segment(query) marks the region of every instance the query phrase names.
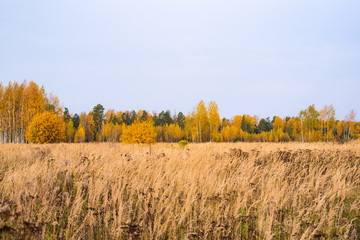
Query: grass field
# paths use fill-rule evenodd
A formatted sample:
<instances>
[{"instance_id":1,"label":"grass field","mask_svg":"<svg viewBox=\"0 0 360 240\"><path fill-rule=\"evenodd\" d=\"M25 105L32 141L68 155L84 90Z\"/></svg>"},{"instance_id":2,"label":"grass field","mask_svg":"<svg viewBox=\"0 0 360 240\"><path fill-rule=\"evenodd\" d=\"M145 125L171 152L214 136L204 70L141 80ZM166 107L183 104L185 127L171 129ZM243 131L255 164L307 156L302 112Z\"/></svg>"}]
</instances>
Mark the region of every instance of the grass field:
<instances>
[{"instance_id":1,"label":"grass field","mask_svg":"<svg viewBox=\"0 0 360 240\"><path fill-rule=\"evenodd\" d=\"M176 144L152 144L150 155L148 146L140 146L102 143L98 144L17 145L13 144L0 145L0 239L226 239L360 239L360 141L344 144L306 143L218 143L190 144L182 149Z\"/></svg>"}]
</instances>

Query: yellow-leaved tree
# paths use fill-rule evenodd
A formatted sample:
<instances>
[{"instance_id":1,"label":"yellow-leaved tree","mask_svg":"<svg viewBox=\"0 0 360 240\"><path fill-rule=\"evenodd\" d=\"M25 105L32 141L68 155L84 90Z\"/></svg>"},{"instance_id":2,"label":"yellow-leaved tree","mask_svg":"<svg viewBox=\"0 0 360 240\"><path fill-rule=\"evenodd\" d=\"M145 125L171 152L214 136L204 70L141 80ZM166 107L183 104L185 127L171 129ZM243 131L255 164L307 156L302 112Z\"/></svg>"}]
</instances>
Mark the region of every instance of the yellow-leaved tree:
<instances>
[{"instance_id":1,"label":"yellow-leaved tree","mask_svg":"<svg viewBox=\"0 0 360 240\"><path fill-rule=\"evenodd\" d=\"M75 131L74 126L73 128L73 123L70 119L66 125L66 134L65 132L66 138L66 142L70 143L73 142Z\"/></svg>"},{"instance_id":2,"label":"yellow-leaved tree","mask_svg":"<svg viewBox=\"0 0 360 240\"><path fill-rule=\"evenodd\" d=\"M25 136L29 143L56 143L65 140L65 124L59 116L52 112L46 111L35 115L27 129Z\"/></svg>"},{"instance_id":3,"label":"yellow-leaved tree","mask_svg":"<svg viewBox=\"0 0 360 240\"><path fill-rule=\"evenodd\" d=\"M164 128L164 133L165 141L168 142L177 142L181 140L184 136L184 132L183 132L178 124L169 124L171 125L166 125Z\"/></svg>"},{"instance_id":4,"label":"yellow-leaved tree","mask_svg":"<svg viewBox=\"0 0 360 240\"><path fill-rule=\"evenodd\" d=\"M194 121L196 126L197 136L199 142L207 141L209 138L210 133L209 125L208 111L207 110L204 102L202 101L201 100L197 106L196 111L196 112L194 116Z\"/></svg>"},{"instance_id":5,"label":"yellow-leaved tree","mask_svg":"<svg viewBox=\"0 0 360 240\"><path fill-rule=\"evenodd\" d=\"M85 142L85 129L83 125L81 124L80 124L75 134L74 141L76 143L80 143Z\"/></svg>"},{"instance_id":6,"label":"yellow-leaved tree","mask_svg":"<svg viewBox=\"0 0 360 240\"><path fill-rule=\"evenodd\" d=\"M128 144L140 144L147 143L151 144L156 142L156 134L155 129L152 122L141 122L135 121L132 125L128 126L124 129L123 133L120 138L121 142Z\"/></svg>"},{"instance_id":7,"label":"yellow-leaved tree","mask_svg":"<svg viewBox=\"0 0 360 240\"><path fill-rule=\"evenodd\" d=\"M219 111L218 106L214 101L211 101L208 106L209 123L210 127L210 143L211 141L215 141L219 142L223 139L221 139L221 135L222 134L218 133L218 127L219 127L221 123L220 116L218 112Z\"/></svg>"}]
</instances>

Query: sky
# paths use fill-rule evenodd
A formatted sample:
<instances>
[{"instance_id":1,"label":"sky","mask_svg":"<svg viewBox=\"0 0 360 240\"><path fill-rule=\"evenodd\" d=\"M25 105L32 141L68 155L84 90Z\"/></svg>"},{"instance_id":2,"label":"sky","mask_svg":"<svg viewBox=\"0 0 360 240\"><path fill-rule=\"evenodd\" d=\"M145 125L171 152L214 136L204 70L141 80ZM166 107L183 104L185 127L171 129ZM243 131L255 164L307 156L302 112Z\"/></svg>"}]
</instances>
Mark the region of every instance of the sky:
<instances>
[{"instance_id":1,"label":"sky","mask_svg":"<svg viewBox=\"0 0 360 240\"><path fill-rule=\"evenodd\" d=\"M342 119L354 108L360 120L360 1L356 0L290 0L216 0L106 0L102 1L86 0L38 1L12 0L0 2L0 82L6 84L11 81L33 80L58 96L63 106L68 107L71 113L89 112L98 102L107 109L160 111L169 109L173 113L181 111L186 114L194 109L200 100L206 102L215 101L219 107L221 117L230 118L235 115L249 114L261 117L274 116L294 116L313 103L319 111L325 104L333 104L338 119Z\"/></svg>"}]
</instances>

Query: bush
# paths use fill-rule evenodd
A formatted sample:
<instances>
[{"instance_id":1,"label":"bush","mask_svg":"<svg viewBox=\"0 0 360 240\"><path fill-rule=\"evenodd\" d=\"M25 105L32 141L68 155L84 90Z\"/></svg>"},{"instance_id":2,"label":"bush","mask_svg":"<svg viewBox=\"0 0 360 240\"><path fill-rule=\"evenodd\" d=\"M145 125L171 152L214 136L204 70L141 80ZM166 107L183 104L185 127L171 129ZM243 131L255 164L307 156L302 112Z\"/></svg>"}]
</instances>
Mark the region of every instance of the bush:
<instances>
[{"instance_id":1,"label":"bush","mask_svg":"<svg viewBox=\"0 0 360 240\"><path fill-rule=\"evenodd\" d=\"M185 146L189 144L189 142L185 140L180 140L182 141L178 141L180 142L178 143L180 147L184 148Z\"/></svg>"},{"instance_id":2,"label":"bush","mask_svg":"<svg viewBox=\"0 0 360 240\"><path fill-rule=\"evenodd\" d=\"M54 143L62 141L65 139L65 124L54 112L45 111L45 112L35 115L33 119L27 129L25 136L29 143Z\"/></svg>"},{"instance_id":3,"label":"bush","mask_svg":"<svg viewBox=\"0 0 360 240\"><path fill-rule=\"evenodd\" d=\"M134 122L131 126L127 126L122 135L120 138L121 142L127 144L135 144L152 143L156 143L156 133L154 129L153 124L148 122L141 122L143 123L138 122Z\"/></svg>"}]
</instances>

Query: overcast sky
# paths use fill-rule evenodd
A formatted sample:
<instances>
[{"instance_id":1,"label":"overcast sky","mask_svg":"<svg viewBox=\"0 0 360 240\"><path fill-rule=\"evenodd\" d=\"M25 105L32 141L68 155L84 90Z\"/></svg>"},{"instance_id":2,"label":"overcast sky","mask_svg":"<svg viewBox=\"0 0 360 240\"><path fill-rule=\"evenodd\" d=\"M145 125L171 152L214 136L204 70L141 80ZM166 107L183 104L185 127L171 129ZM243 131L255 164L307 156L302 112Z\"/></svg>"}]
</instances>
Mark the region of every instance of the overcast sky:
<instances>
[{"instance_id":1,"label":"overcast sky","mask_svg":"<svg viewBox=\"0 0 360 240\"><path fill-rule=\"evenodd\" d=\"M297 115L299 111L314 103L319 111L325 104L333 104L337 112L337 117L341 119L353 108L360 118L360 0L354 0L275 0L138 0L104 0L20 1L0 1L0 80L4 85L9 81L33 80L58 96L61 102L73 113L87 112L100 102L106 109L126 110L139 109L159 112L166 109L187 114L201 99L207 102L214 100L219 105L221 116L231 117L237 114L248 114L263 117L276 115L284 117Z\"/></svg>"}]
</instances>

